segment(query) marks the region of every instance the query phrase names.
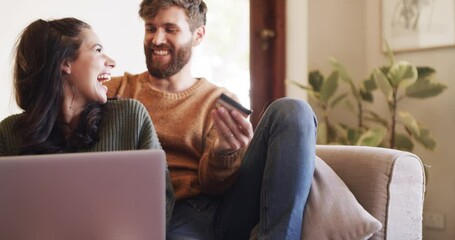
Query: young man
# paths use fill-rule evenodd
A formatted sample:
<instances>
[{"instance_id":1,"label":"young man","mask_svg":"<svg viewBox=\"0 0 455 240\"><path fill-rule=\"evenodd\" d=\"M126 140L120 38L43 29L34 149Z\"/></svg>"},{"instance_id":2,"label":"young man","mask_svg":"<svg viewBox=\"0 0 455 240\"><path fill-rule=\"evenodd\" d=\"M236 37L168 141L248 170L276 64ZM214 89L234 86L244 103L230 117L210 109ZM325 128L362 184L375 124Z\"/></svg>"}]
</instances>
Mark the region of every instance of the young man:
<instances>
[{"instance_id":1,"label":"young man","mask_svg":"<svg viewBox=\"0 0 455 240\"><path fill-rule=\"evenodd\" d=\"M215 106L221 93L236 97L225 89L214 85L203 78L194 78L190 73L192 51L204 38L207 7L202 0L142 0L139 13L145 23L144 49L148 71L137 75L126 74L107 83L110 96L135 98L142 102L147 108L156 128L162 146L166 153L172 182L177 200L166 239L248 239L254 226L259 223L257 237L271 239L300 239L303 214L313 175L315 151L316 120L313 112L307 103L291 99L281 99L276 101L268 108L253 135L252 124L238 111Z\"/></svg>"}]
</instances>

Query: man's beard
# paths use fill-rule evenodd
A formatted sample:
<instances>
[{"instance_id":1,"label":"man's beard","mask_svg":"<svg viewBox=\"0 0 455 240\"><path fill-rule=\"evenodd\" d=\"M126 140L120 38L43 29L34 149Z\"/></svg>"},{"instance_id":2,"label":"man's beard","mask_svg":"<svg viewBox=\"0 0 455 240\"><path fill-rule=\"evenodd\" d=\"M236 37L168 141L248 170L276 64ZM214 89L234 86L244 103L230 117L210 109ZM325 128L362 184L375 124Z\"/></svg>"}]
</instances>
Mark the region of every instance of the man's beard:
<instances>
[{"instance_id":1,"label":"man's beard","mask_svg":"<svg viewBox=\"0 0 455 240\"><path fill-rule=\"evenodd\" d=\"M179 48L174 50L167 44L163 44L149 48L144 45L144 53L145 51L147 69L151 76L161 79L167 78L172 76L179 72L190 60L192 53L192 41L190 40ZM163 49L164 50L170 50L170 60L168 63L154 62L153 57L153 53L154 49L157 50Z\"/></svg>"}]
</instances>

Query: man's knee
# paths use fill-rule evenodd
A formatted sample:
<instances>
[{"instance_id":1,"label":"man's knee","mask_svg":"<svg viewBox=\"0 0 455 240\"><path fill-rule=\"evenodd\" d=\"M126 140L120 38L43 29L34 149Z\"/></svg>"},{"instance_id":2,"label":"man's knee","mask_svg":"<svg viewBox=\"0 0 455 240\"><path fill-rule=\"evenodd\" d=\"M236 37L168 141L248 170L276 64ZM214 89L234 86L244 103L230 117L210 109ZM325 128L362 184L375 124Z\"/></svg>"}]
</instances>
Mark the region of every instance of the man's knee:
<instances>
[{"instance_id":1,"label":"man's knee","mask_svg":"<svg viewBox=\"0 0 455 240\"><path fill-rule=\"evenodd\" d=\"M269 107L269 111L274 115L279 116L280 120L284 121L288 124L299 123L304 123L313 124L316 128L317 124L317 120L313 110L309 104L305 101L297 99L285 97L286 98L281 98L272 102Z\"/></svg>"}]
</instances>

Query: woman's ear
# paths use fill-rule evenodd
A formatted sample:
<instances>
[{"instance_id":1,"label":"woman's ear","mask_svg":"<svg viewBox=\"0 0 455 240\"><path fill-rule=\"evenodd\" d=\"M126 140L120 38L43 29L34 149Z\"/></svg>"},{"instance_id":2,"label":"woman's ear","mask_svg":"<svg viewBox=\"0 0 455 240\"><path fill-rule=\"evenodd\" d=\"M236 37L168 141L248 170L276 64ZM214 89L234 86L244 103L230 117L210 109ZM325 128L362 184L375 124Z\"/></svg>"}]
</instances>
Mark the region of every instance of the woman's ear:
<instances>
[{"instance_id":1,"label":"woman's ear","mask_svg":"<svg viewBox=\"0 0 455 240\"><path fill-rule=\"evenodd\" d=\"M71 74L71 65L69 61L68 60L64 60L61 66L62 71L63 75L67 75Z\"/></svg>"},{"instance_id":2,"label":"woman's ear","mask_svg":"<svg viewBox=\"0 0 455 240\"><path fill-rule=\"evenodd\" d=\"M199 45L202 41L205 35L205 26L203 25L199 27L195 30L195 31L193 35L193 44L191 45L195 46Z\"/></svg>"}]
</instances>

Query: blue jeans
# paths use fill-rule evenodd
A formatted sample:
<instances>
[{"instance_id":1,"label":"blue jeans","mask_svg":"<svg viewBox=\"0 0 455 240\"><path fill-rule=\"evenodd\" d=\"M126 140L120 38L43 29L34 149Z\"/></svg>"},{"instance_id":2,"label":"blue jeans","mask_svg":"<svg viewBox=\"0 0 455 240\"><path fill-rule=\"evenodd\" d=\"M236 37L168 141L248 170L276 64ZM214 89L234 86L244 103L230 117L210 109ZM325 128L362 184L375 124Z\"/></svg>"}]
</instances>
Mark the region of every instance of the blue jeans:
<instances>
[{"instance_id":1,"label":"blue jeans","mask_svg":"<svg viewBox=\"0 0 455 240\"><path fill-rule=\"evenodd\" d=\"M200 195L195 197L175 202L172 218L166 236L166 240L207 240L214 239L214 216L219 206L219 200L203 195Z\"/></svg>"},{"instance_id":2,"label":"blue jeans","mask_svg":"<svg viewBox=\"0 0 455 240\"><path fill-rule=\"evenodd\" d=\"M189 219L187 225L180 225L177 229L175 222L181 220L172 218L168 239L223 239L236 240L249 239L252 228L259 222L258 239L300 239L304 210L310 189L313 176L314 166L317 120L311 108L306 102L288 98L282 98L272 103L267 110L256 128L253 138L246 152L235 184L222 200L210 200L213 208L206 208L207 212L198 216L181 216L177 207L174 211L175 215ZM211 219L215 220L210 223L204 223L203 230L193 227L204 218ZM191 238L174 238L178 233L191 234ZM207 228L214 229L205 234Z\"/></svg>"}]
</instances>

